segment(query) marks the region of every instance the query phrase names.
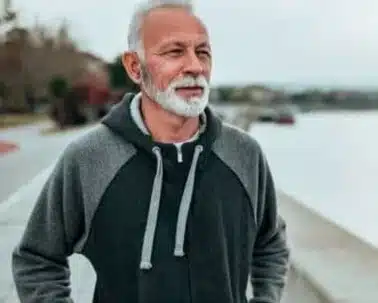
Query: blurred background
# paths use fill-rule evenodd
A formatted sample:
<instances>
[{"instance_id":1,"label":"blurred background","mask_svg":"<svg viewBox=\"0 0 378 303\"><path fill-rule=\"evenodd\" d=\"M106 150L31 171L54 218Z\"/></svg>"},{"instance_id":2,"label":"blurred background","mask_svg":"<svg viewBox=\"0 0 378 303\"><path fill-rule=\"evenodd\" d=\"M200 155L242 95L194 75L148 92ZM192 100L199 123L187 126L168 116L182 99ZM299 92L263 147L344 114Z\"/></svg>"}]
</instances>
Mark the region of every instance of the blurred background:
<instances>
[{"instance_id":1,"label":"blurred background","mask_svg":"<svg viewBox=\"0 0 378 303\"><path fill-rule=\"evenodd\" d=\"M290 239L294 254L286 302L344 302L363 303L378 302L378 135L374 135L378 128L378 2L374 0L329 1L321 0L273 0L257 1L237 0L197 1L197 12L209 29L213 52L214 67L212 76L211 105L223 119L244 129L257 139L265 151L276 181L282 215L287 219ZM9 251L18 240L33 201L29 198L38 192L54 162L67 144L90 129L126 93L138 89L126 75L119 57L127 48L126 37L132 11L137 1L95 1L0 0L0 202L0 262L8 269L0 274L0 302L16 302L10 271ZM74 293L81 302L90 302L82 297L89 283L79 262L74 264L77 271Z\"/></svg>"}]
</instances>

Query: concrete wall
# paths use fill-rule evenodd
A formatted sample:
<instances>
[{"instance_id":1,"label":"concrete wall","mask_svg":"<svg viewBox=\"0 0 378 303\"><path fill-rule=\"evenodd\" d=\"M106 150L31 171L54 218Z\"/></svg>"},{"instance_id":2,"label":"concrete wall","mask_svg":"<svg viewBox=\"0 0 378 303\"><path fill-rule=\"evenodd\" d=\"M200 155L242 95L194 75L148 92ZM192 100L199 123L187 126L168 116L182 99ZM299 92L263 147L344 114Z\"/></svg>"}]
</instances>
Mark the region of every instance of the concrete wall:
<instances>
[{"instance_id":1,"label":"concrete wall","mask_svg":"<svg viewBox=\"0 0 378 303\"><path fill-rule=\"evenodd\" d=\"M327 299L313 284L304 273L299 270L294 266L292 266L289 273L288 278L288 284L284 296L283 303L331 303Z\"/></svg>"},{"instance_id":2,"label":"concrete wall","mask_svg":"<svg viewBox=\"0 0 378 303\"><path fill-rule=\"evenodd\" d=\"M338 303L378 303L378 250L338 226L334 223L327 220L295 199L281 192L279 196L279 212L287 222L288 238L292 251L292 260L294 271L288 287L288 292L295 292L299 285L303 285L305 293L314 294L318 300L313 302ZM305 301L292 300L287 302L307 302L307 296Z\"/></svg>"}]
</instances>

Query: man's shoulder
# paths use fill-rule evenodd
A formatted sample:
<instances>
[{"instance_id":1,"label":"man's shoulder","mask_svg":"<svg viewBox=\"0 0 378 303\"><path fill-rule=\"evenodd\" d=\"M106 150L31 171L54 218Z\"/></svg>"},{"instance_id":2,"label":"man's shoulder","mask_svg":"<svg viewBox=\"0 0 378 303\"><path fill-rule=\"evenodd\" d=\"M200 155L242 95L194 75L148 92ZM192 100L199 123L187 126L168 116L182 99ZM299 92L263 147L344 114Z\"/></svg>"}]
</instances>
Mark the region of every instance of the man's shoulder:
<instances>
[{"instance_id":1,"label":"man's shoulder","mask_svg":"<svg viewBox=\"0 0 378 303\"><path fill-rule=\"evenodd\" d=\"M102 124L98 124L86 130L81 134L70 142L67 146L65 153L66 155L77 156L97 151L106 148L104 145L104 137L108 141L112 135L110 131Z\"/></svg>"},{"instance_id":2,"label":"man's shoulder","mask_svg":"<svg viewBox=\"0 0 378 303\"><path fill-rule=\"evenodd\" d=\"M78 162L84 161L91 161L102 160L102 158L115 156L115 154L122 154L122 156L134 153L134 147L111 131L108 127L101 123L99 123L74 139L70 142L64 151L63 154L65 158L74 159Z\"/></svg>"},{"instance_id":3,"label":"man's shoulder","mask_svg":"<svg viewBox=\"0 0 378 303\"><path fill-rule=\"evenodd\" d=\"M220 135L216 143L216 147L219 148L227 149L231 150L236 153L241 153L250 155L255 154L261 154L261 147L257 140L250 134L246 131L236 126L226 122L222 122L222 130Z\"/></svg>"}]
</instances>

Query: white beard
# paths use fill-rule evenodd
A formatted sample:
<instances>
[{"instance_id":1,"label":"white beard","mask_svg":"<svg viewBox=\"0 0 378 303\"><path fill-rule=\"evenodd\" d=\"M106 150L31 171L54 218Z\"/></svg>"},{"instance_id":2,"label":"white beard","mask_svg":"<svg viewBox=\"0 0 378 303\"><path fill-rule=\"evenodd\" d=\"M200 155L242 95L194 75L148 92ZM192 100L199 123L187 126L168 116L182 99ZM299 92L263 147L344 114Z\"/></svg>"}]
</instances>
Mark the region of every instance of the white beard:
<instances>
[{"instance_id":1,"label":"white beard","mask_svg":"<svg viewBox=\"0 0 378 303\"><path fill-rule=\"evenodd\" d=\"M208 104L209 100L210 89L209 84L205 77L201 76L197 78L187 76L181 79L171 82L165 91L161 91L152 83L150 75L146 69L144 69L142 83L147 94L150 98L158 103L164 109L180 116L187 117L197 117L203 112ZM177 95L175 89L178 87L184 87L187 86L199 86L203 88L203 94L199 97L193 97L186 99Z\"/></svg>"}]
</instances>

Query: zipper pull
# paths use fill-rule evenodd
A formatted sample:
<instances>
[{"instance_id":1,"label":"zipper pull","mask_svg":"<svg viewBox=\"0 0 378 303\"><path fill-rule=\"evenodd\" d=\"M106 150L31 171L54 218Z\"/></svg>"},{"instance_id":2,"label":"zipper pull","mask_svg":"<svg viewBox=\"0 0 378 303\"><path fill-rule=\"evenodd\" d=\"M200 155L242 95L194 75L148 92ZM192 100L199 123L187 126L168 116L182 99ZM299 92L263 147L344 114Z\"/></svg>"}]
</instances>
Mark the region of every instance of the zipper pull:
<instances>
[{"instance_id":1,"label":"zipper pull","mask_svg":"<svg viewBox=\"0 0 378 303\"><path fill-rule=\"evenodd\" d=\"M183 161L183 154L181 148L181 146L177 145L176 144L177 152L177 159L178 163L182 163Z\"/></svg>"}]
</instances>

